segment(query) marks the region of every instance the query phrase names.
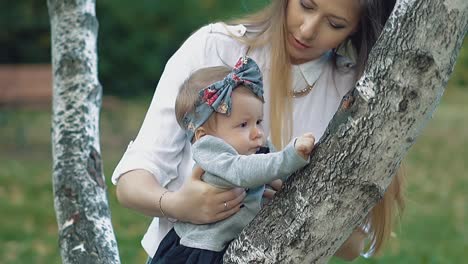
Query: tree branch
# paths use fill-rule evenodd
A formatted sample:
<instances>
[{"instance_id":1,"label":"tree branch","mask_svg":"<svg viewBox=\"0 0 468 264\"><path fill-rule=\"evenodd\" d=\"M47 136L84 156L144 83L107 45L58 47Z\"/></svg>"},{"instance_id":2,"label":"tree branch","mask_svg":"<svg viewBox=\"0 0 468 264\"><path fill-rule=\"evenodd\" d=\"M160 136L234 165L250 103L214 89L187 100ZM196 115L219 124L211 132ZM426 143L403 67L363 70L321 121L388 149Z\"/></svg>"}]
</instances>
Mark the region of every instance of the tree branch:
<instances>
[{"instance_id":1,"label":"tree branch","mask_svg":"<svg viewBox=\"0 0 468 264\"><path fill-rule=\"evenodd\" d=\"M358 224L362 222L371 209L383 195L401 161L432 115L441 98L468 27L468 2L460 0L427 0L423 1L401 0L397 4L370 56L366 70L354 89L344 99L311 158L311 164L289 179L284 190L277 195L271 206L265 208L230 246L225 257L225 263L326 263Z\"/></svg>"}]
</instances>

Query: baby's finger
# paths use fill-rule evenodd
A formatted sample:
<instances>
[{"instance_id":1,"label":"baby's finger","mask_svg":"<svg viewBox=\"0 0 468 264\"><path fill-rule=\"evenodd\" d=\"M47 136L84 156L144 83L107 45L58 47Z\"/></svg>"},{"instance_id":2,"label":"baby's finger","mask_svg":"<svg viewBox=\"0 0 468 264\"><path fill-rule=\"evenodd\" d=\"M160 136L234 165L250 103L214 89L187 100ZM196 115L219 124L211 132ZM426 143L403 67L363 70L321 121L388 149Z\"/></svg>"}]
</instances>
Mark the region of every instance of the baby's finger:
<instances>
[{"instance_id":1,"label":"baby's finger","mask_svg":"<svg viewBox=\"0 0 468 264\"><path fill-rule=\"evenodd\" d=\"M278 179L276 180L275 180L269 183L269 184L273 189L274 190L278 191L282 189L282 188L283 183L282 180Z\"/></svg>"},{"instance_id":2,"label":"baby's finger","mask_svg":"<svg viewBox=\"0 0 468 264\"><path fill-rule=\"evenodd\" d=\"M195 166L192 172L192 179L197 180L201 180L201 178L205 171L200 167L199 166Z\"/></svg>"},{"instance_id":3,"label":"baby's finger","mask_svg":"<svg viewBox=\"0 0 468 264\"><path fill-rule=\"evenodd\" d=\"M302 136L306 138L311 138L315 140L315 138L313 134L311 133L306 133Z\"/></svg>"},{"instance_id":4,"label":"baby's finger","mask_svg":"<svg viewBox=\"0 0 468 264\"><path fill-rule=\"evenodd\" d=\"M274 196L276 193L277 192L271 189L266 188L264 191L263 196L264 197L267 199L270 199L271 200Z\"/></svg>"},{"instance_id":5,"label":"baby's finger","mask_svg":"<svg viewBox=\"0 0 468 264\"><path fill-rule=\"evenodd\" d=\"M308 155L312 152L314 145L312 142L307 142L310 144L305 144L298 147L298 152L300 152L304 154L304 155Z\"/></svg>"},{"instance_id":6,"label":"baby's finger","mask_svg":"<svg viewBox=\"0 0 468 264\"><path fill-rule=\"evenodd\" d=\"M301 142L298 143L296 147L297 151L303 151L305 147L305 145Z\"/></svg>"}]
</instances>

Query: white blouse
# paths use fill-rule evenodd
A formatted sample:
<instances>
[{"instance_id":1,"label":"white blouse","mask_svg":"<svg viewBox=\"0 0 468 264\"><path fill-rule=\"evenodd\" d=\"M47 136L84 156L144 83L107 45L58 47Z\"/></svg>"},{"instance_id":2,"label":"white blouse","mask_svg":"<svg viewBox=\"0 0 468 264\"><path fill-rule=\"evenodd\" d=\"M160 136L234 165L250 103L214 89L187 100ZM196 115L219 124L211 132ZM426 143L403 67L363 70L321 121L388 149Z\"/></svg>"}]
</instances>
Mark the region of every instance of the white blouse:
<instances>
[{"instance_id":1,"label":"white blouse","mask_svg":"<svg viewBox=\"0 0 468 264\"><path fill-rule=\"evenodd\" d=\"M127 149L112 176L112 182L116 184L120 176L129 171L137 169L143 169L151 172L162 186L172 191L179 189L185 178L190 175L194 164L192 159L190 142L186 139L184 131L180 128L176 120L174 111L175 101L179 88L189 75L200 68L223 65L233 66L238 59L248 51L248 47L232 38L229 33L239 37L250 33L244 25L230 26L220 23L215 23L203 27L190 36L174 55L168 61L157 87L141 128L135 140L128 145ZM353 85L354 72L349 60L341 56L339 63L346 66L344 71L333 70L333 63L328 53L320 58L300 65L294 65L292 71L295 90L299 91L309 84L315 84L311 92L305 96L293 99L293 138L306 132L312 132L318 141L337 109L342 98ZM168 231L172 228L172 224L163 218L154 218L142 241L142 246L151 258L155 253L159 244ZM256 61L263 73L264 81L265 112L264 123L265 134L269 136L269 73L269 48L250 50L249 56Z\"/></svg>"}]
</instances>

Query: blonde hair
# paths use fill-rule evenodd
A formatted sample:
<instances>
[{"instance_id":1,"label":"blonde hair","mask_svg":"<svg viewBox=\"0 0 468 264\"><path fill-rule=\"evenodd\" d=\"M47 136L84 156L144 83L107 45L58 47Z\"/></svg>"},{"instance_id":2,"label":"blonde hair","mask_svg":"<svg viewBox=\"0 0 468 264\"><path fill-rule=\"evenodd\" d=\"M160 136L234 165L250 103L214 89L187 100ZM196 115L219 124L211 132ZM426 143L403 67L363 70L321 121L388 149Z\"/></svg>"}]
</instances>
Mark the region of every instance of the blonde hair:
<instances>
[{"instance_id":1,"label":"blonde hair","mask_svg":"<svg viewBox=\"0 0 468 264\"><path fill-rule=\"evenodd\" d=\"M290 92L292 87L291 68L291 62L287 52L286 41L286 11L288 0L272 0L271 4L258 12L237 20L229 21L228 24L242 24L249 28L255 29L260 34L248 38L231 36L253 49L271 45L270 56L270 120L276 120L270 123L270 136L273 144L280 150L292 137L292 99ZM378 253L390 236L396 215L404 208L403 182L404 176L403 170L400 168L394 177L383 198L371 211L364 226L365 230L369 233L370 242L370 254ZM379 35L382 28L393 8L394 1L384 2L387 0L359 0L363 10L357 33L351 41L356 47L358 54L356 80L361 76L363 67L367 61L368 54L376 38L368 38L369 35ZM376 20L382 24L380 28L375 26L369 29L368 22ZM361 47L366 43L366 49ZM375 20L372 16L378 16Z\"/></svg>"},{"instance_id":2,"label":"blonde hair","mask_svg":"<svg viewBox=\"0 0 468 264\"><path fill-rule=\"evenodd\" d=\"M258 12L242 19L231 21L230 24L242 24L255 29L260 30L260 34L252 38L244 38L238 39L253 49L264 46L267 44L271 45L270 56L271 59L269 76L270 80L270 120L275 120L275 122L270 122L270 137L273 144L279 149L285 146L292 136L292 98L290 95L292 79L291 74L291 63L287 52L286 39L286 11L287 1L279 0L281 1L273 1L269 6Z\"/></svg>"},{"instance_id":3,"label":"blonde hair","mask_svg":"<svg viewBox=\"0 0 468 264\"><path fill-rule=\"evenodd\" d=\"M404 165L402 165L394 176L383 197L374 207L371 211L364 224L365 230L369 235L369 244L365 253L365 255L369 256L380 253L381 250L385 244L391 237L393 228L395 225L395 221L402 213L405 207L405 195L404 191L405 187L405 174Z\"/></svg>"}]
</instances>

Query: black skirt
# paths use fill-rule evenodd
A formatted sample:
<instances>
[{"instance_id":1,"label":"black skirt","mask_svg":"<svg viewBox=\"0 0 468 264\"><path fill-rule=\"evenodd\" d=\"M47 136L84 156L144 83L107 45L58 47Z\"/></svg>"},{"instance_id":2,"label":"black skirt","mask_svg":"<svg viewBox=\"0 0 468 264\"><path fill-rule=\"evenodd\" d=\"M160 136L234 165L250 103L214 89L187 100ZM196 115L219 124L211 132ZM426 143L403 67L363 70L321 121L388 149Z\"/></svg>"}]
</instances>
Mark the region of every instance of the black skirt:
<instances>
[{"instance_id":1,"label":"black skirt","mask_svg":"<svg viewBox=\"0 0 468 264\"><path fill-rule=\"evenodd\" d=\"M161 242L158 248L156 253L153 258L151 264L219 264L223 263L223 256L227 248L227 246L220 252L201 249L195 248L186 247L180 244L180 238L175 231L173 227L169 232L164 238Z\"/></svg>"}]
</instances>

